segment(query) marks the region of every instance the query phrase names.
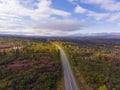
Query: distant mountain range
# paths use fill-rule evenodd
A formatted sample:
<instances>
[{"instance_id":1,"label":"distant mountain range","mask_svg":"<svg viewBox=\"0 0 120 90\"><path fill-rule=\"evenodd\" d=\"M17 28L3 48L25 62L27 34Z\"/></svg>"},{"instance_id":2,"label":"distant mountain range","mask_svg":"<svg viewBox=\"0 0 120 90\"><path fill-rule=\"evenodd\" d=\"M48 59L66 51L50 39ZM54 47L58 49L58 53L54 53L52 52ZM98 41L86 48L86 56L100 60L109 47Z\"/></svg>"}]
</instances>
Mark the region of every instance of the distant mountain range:
<instances>
[{"instance_id":1,"label":"distant mountain range","mask_svg":"<svg viewBox=\"0 0 120 90\"><path fill-rule=\"evenodd\" d=\"M120 33L95 33L90 36L94 37L105 38L115 38L120 39Z\"/></svg>"},{"instance_id":2,"label":"distant mountain range","mask_svg":"<svg viewBox=\"0 0 120 90\"><path fill-rule=\"evenodd\" d=\"M28 37L33 38L31 37L36 38L42 38L53 37L57 37L55 38L60 37L58 38L63 37L69 37L67 38L71 37L69 38L75 37L73 38L78 37L76 38L80 37L84 37L95 38L109 38L107 39L111 38L120 39L120 33L90 33L92 34L86 33L88 34L80 34L65 36L33 36L35 35L31 36L23 35L9 34L0 34L0 37L25 37L30 38Z\"/></svg>"},{"instance_id":3,"label":"distant mountain range","mask_svg":"<svg viewBox=\"0 0 120 90\"><path fill-rule=\"evenodd\" d=\"M120 33L87 33L85 34L78 34L70 36L71 37L83 37L96 38L115 38L120 39Z\"/></svg>"}]
</instances>

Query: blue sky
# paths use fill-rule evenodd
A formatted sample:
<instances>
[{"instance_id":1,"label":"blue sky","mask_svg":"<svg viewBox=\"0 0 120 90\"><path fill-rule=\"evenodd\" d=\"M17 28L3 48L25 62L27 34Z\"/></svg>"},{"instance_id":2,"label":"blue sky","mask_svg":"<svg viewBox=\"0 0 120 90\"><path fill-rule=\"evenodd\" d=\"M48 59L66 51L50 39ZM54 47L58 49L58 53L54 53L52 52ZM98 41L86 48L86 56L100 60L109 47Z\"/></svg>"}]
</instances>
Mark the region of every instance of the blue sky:
<instances>
[{"instance_id":1,"label":"blue sky","mask_svg":"<svg viewBox=\"0 0 120 90\"><path fill-rule=\"evenodd\" d=\"M0 0L0 34L8 34L25 35L29 35L48 36L65 36L74 35L74 36L83 34L88 35L86 34L99 33L120 33L120 1L118 0Z\"/></svg>"}]
</instances>

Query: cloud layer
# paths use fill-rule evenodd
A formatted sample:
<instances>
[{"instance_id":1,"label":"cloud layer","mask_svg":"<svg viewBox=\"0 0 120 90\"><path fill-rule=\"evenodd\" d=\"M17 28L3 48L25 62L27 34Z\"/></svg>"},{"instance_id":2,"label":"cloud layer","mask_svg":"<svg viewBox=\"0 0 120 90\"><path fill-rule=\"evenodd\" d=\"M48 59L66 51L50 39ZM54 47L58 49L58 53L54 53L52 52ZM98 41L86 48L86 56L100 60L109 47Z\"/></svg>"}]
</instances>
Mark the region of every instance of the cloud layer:
<instances>
[{"instance_id":1,"label":"cloud layer","mask_svg":"<svg viewBox=\"0 0 120 90\"><path fill-rule=\"evenodd\" d=\"M117 24L120 22L120 2L119 2L115 0L68 0L68 1L76 4L76 6L74 10L75 13L83 14L89 17L93 17L94 19L98 21L98 20L102 20L106 22L107 23L112 22L113 24L113 22ZM86 5L87 3L87 5L91 5L95 8L96 8L97 11L94 11L88 8L85 8L83 7L79 4L77 3L79 2ZM100 10L104 12L99 12Z\"/></svg>"},{"instance_id":2,"label":"cloud layer","mask_svg":"<svg viewBox=\"0 0 120 90\"><path fill-rule=\"evenodd\" d=\"M111 25L113 23L117 25L118 26L120 26L120 2L119 2L116 0L65 0L69 2L70 3L66 3L71 5L70 10L67 6L61 6L55 8L53 5L53 0L0 0L0 33L11 34L18 34L33 35L58 36L62 36L71 35L72 33L83 32L81 31L86 29L84 28L90 29L88 28L93 29L90 27L93 27L98 26L97 28L101 27L99 26L101 25L97 24L98 22L101 23L109 24ZM61 0L61 2L64 2L64 0ZM93 26L88 26L89 24ZM93 7L88 7L91 6ZM59 8L62 7L64 8Z\"/></svg>"},{"instance_id":3,"label":"cloud layer","mask_svg":"<svg viewBox=\"0 0 120 90\"><path fill-rule=\"evenodd\" d=\"M56 36L58 31L61 36L63 33L63 31L67 33L66 34L73 30L73 31L76 30L80 29L81 26L81 22L77 20L73 19L70 19L67 17L71 16L71 13L63 10L56 9L51 7L52 3L52 1L50 0L36 0L36 2L33 1L35 0L0 0L0 32L3 33L9 33L24 34L22 33L28 34L30 33L34 35L47 35L51 34ZM62 18L57 18L60 17Z\"/></svg>"},{"instance_id":4,"label":"cloud layer","mask_svg":"<svg viewBox=\"0 0 120 90\"><path fill-rule=\"evenodd\" d=\"M92 4L99 5L100 8L110 11L120 11L120 2L117 2L117 0L81 0L81 2L89 4Z\"/></svg>"}]
</instances>

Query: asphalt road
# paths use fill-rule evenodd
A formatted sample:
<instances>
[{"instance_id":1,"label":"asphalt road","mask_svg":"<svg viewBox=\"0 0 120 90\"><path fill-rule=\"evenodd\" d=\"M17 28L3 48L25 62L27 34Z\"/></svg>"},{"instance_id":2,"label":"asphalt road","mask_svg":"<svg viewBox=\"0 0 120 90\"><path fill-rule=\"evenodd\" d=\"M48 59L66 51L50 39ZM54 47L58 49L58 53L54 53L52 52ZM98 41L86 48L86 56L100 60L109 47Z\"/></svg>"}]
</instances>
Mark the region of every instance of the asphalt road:
<instances>
[{"instance_id":1,"label":"asphalt road","mask_svg":"<svg viewBox=\"0 0 120 90\"><path fill-rule=\"evenodd\" d=\"M71 67L68 60L67 56L63 50L60 46L56 45L60 51L61 55L62 63L64 74L64 81L66 90L78 90L78 88L74 77L73 73L71 69Z\"/></svg>"}]
</instances>

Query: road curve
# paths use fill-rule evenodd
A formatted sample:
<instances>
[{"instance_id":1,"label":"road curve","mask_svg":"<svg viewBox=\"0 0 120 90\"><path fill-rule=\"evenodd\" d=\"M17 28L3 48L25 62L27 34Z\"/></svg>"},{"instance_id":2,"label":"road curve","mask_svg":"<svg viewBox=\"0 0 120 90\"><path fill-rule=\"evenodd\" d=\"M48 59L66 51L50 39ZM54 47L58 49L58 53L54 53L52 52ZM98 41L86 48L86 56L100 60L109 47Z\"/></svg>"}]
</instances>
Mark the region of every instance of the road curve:
<instances>
[{"instance_id":1,"label":"road curve","mask_svg":"<svg viewBox=\"0 0 120 90\"><path fill-rule=\"evenodd\" d=\"M65 53L61 47L57 45L56 46L60 51L62 62L63 71L64 75L64 81L66 90L78 90L78 88L73 74L71 68L67 57Z\"/></svg>"}]
</instances>

